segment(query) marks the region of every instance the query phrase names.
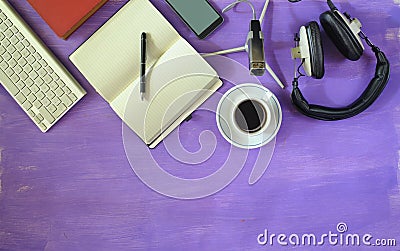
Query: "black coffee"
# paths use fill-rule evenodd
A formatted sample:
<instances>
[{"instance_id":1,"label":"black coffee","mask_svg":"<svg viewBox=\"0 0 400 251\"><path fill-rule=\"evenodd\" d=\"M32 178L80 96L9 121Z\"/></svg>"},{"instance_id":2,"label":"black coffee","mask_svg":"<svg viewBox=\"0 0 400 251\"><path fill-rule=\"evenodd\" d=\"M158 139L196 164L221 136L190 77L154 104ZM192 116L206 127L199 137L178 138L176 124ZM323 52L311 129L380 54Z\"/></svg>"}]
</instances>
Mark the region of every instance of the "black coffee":
<instances>
[{"instance_id":1,"label":"black coffee","mask_svg":"<svg viewBox=\"0 0 400 251\"><path fill-rule=\"evenodd\" d=\"M265 123L267 116L265 109L262 104L257 101L253 100L246 100L239 104L235 111L235 118L236 122L240 129L244 131L249 133L253 133L258 131L262 128Z\"/></svg>"}]
</instances>

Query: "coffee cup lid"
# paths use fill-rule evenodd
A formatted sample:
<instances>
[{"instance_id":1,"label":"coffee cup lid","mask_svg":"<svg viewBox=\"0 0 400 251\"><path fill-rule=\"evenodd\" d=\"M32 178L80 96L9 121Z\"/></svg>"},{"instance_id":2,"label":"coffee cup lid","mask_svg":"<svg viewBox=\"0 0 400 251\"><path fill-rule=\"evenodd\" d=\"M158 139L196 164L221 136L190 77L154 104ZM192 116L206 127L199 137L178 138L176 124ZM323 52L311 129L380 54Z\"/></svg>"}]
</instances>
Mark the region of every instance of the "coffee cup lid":
<instances>
[{"instance_id":1,"label":"coffee cup lid","mask_svg":"<svg viewBox=\"0 0 400 251\"><path fill-rule=\"evenodd\" d=\"M247 83L238 85L229 90L224 94L219 103L217 108L216 119L217 125L220 132L225 139L233 145L240 148L249 149L259 148L267 144L275 138L280 128L282 120L282 114L281 107L278 100L274 94L264 86L257 84ZM269 112L269 114L267 114L269 123L262 127L260 131L256 133L250 133L242 131L235 123L235 112L240 103L247 100L252 100L257 101L261 104L266 106L265 110Z\"/></svg>"}]
</instances>

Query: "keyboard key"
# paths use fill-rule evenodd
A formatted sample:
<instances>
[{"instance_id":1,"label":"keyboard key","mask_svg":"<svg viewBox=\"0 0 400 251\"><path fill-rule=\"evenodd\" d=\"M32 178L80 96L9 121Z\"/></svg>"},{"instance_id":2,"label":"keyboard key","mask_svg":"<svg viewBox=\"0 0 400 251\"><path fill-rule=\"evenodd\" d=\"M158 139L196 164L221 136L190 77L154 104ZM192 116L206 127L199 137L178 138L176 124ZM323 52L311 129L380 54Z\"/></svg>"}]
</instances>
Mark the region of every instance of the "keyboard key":
<instances>
[{"instance_id":1,"label":"keyboard key","mask_svg":"<svg viewBox=\"0 0 400 251\"><path fill-rule=\"evenodd\" d=\"M72 105L73 103L67 95L62 95L64 96L60 96L62 97L60 98L63 104L64 104L68 107Z\"/></svg>"},{"instance_id":2,"label":"keyboard key","mask_svg":"<svg viewBox=\"0 0 400 251\"><path fill-rule=\"evenodd\" d=\"M5 24L9 27L10 27L14 24L9 20L7 19L5 22Z\"/></svg>"},{"instance_id":3,"label":"keyboard key","mask_svg":"<svg viewBox=\"0 0 400 251\"><path fill-rule=\"evenodd\" d=\"M12 74L10 78L14 83L16 83L20 80L18 76L19 75L13 74ZM7 69L7 70L8 71L10 68Z\"/></svg>"},{"instance_id":4,"label":"keyboard key","mask_svg":"<svg viewBox=\"0 0 400 251\"><path fill-rule=\"evenodd\" d=\"M24 96L27 97L30 93L30 92L29 88L25 86L21 91Z\"/></svg>"},{"instance_id":5,"label":"keyboard key","mask_svg":"<svg viewBox=\"0 0 400 251\"><path fill-rule=\"evenodd\" d=\"M42 59L41 55L37 52L35 52L34 55L35 59L39 61L41 59Z\"/></svg>"},{"instance_id":6,"label":"keyboard key","mask_svg":"<svg viewBox=\"0 0 400 251\"><path fill-rule=\"evenodd\" d=\"M64 91L60 88L58 88L54 91L57 96L61 97L64 93Z\"/></svg>"},{"instance_id":7,"label":"keyboard key","mask_svg":"<svg viewBox=\"0 0 400 251\"><path fill-rule=\"evenodd\" d=\"M10 44L11 46L11 42L7 39L9 38L5 38L2 42L2 47L3 45L6 49Z\"/></svg>"},{"instance_id":8,"label":"keyboard key","mask_svg":"<svg viewBox=\"0 0 400 251\"><path fill-rule=\"evenodd\" d=\"M70 101L75 102L77 99L76 95L72 93L67 96L72 100Z\"/></svg>"},{"instance_id":9,"label":"keyboard key","mask_svg":"<svg viewBox=\"0 0 400 251\"><path fill-rule=\"evenodd\" d=\"M30 44L28 40L26 39L25 38L22 42L26 48L27 47L30 45Z\"/></svg>"},{"instance_id":10,"label":"keyboard key","mask_svg":"<svg viewBox=\"0 0 400 251\"><path fill-rule=\"evenodd\" d=\"M14 46L16 47L18 51L22 51L24 49L24 45L20 42L19 42Z\"/></svg>"},{"instance_id":11,"label":"keyboard key","mask_svg":"<svg viewBox=\"0 0 400 251\"><path fill-rule=\"evenodd\" d=\"M24 81L26 85L32 89L33 88L31 88L34 83L34 81L29 78Z\"/></svg>"},{"instance_id":12,"label":"keyboard key","mask_svg":"<svg viewBox=\"0 0 400 251\"><path fill-rule=\"evenodd\" d=\"M43 79L47 85L48 84L51 82L52 82L53 79L48 75L46 75Z\"/></svg>"},{"instance_id":13,"label":"keyboard key","mask_svg":"<svg viewBox=\"0 0 400 251\"><path fill-rule=\"evenodd\" d=\"M21 58L21 54L17 51L15 51L12 56L15 60L19 60Z\"/></svg>"},{"instance_id":14,"label":"keyboard key","mask_svg":"<svg viewBox=\"0 0 400 251\"><path fill-rule=\"evenodd\" d=\"M65 105L61 104L60 103L57 107L57 109L53 114L56 118L60 117L61 114L67 110L67 107Z\"/></svg>"},{"instance_id":15,"label":"keyboard key","mask_svg":"<svg viewBox=\"0 0 400 251\"><path fill-rule=\"evenodd\" d=\"M17 65L17 61L15 59L11 59L9 62L10 67L15 67Z\"/></svg>"},{"instance_id":16,"label":"keyboard key","mask_svg":"<svg viewBox=\"0 0 400 251\"><path fill-rule=\"evenodd\" d=\"M50 104L47 108L49 112L53 114L56 110L57 109L56 106L55 106L52 104Z\"/></svg>"},{"instance_id":17,"label":"keyboard key","mask_svg":"<svg viewBox=\"0 0 400 251\"><path fill-rule=\"evenodd\" d=\"M19 40L15 35L10 38L10 42L14 45L16 45L19 41Z\"/></svg>"},{"instance_id":18,"label":"keyboard key","mask_svg":"<svg viewBox=\"0 0 400 251\"><path fill-rule=\"evenodd\" d=\"M54 82L58 81L60 78L55 72L54 72L49 75L53 78Z\"/></svg>"},{"instance_id":19,"label":"keyboard key","mask_svg":"<svg viewBox=\"0 0 400 251\"><path fill-rule=\"evenodd\" d=\"M3 33L0 33L0 41L4 39L5 37Z\"/></svg>"},{"instance_id":20,"label":"keyboard key","mask_svg":"<svg viewBox=\"0 0 400 251\"><path fill-rule=\"evenodd\" d=\"M27 62L24 58L20 58L18 61L18 64L23 67L27 64Z\"/></svg>"},{"instance_id":21,"label":"keyboard key","mask_svg":"<svg viewBox=\"0 0 400 251\"><path fill-rule=\"evenodd\" d=\"M40 114L37 115L37 116L40 121L43 121L44 119L44 117Z\"/></svg>"},{"instance_id":22,"label":"keyboard key","mask_svg":"<svg viewBox=\"0 0 400 251\"><path fill-rule=\"evenodd\" d=\"M23 70L21 66L17 65L14 67L14 71L18 74L20 74Z\"/></svg>"},{"instance_id":23,"label":"keyboard key","mask_svg":"<svg viewBox=\"0 0 400 251\"><path fill-rule=\"evenodd\" d=\"M8 67L8 65L3 59L0 63L0 67L4 72Z\"/></svg>"},{"instance_id":24,"label":"keyboard key","mask_svg":"<svg viewBox=\"0 0 400 251\"><path fill-rule=\"evenodd\" d=\"M0 20L5 21L7 18L5 14L4 13L0 13Z\"/></svg>"},{"instance_id":25,"label":"keyboard key","mask_svg":"<svg viewBox=\"0 0 400 251\"><path fill-rule=\"evenodd\" d=\"M41 102L42 102L43 105L47 107L48 106L51 104L50 100L46 97L44 98L43 98Z\"/></svg>"},{"instance_id":26,"label":"keyboard key","mask_svg":"<svg viewBox=\"0 0 400 251\"><path fill-rule=\"evenodd\" d=\"M51 101L54 105L58 106L61 102L61 101L56 95Z\"/></svg>"},{"instance_id":27,"label":"keyboard key","mask_svg":"<svg viewBox=\"0 0 400 251\"><path fill-rule=\"evenodd\" d=\"M8 76L12 76L14 73L13 69L12 68L8 68L5 72ZM12 79L13 81L15 80L13 79Z\"/></svg>"},{"instance_id":28,"label":"keyboard key","mask_svg":"<svg viewBox=\"0 0 400 251\"><path fill-rule=\"evenodd\" d=\"M63 90L66 94L70 94L71 92L71 90L67 87L65 86L62 88Z\"/></svg>"},{"instance_id":29,"label":"keyboard key","mask_svg":"<svg viewBox=\"0 0 400 251\"><path fill-rule=\"evenodd\" d=\"M21 42L24 38L24 37L22 33L20 32L19 31L16 35L16 36Z\"/></svg>"},{"instance_id":30,"label":"keyboard key","mask_svg":"<svg viewBox=\"0 0 400 251\"><path fill-rule=\"evenodd\" d=\"M15 94L15 98L21 103L25 102L26 98L20 91L16 96Z\"/></svg>"},{"instance_id":31,"label":"keyboard key","mask_svg":"<svg viewBox=\"0 0 400 251\"><path fill-rule=\"evenodd\" d=\"M29 74L33 69L29 64L26 64L24 67L24 71Z\"/></svg>"},{"instance_id":32,"label":"keyboard key","mask_svg":"<svg viewBox=\"0 0 400 251\"><path fill-rule=\"evenodd\" d=\"M21 72L20 74L20 78L24 81L28 79L28 74L25 72Z\"/></svg>"},{"instance_id":33,"label":"keyboard key","mask_svg":"<svg viewBox=\"0 0 400 251\"><path fill-rule=\"evenodd\" d=\"M35 114L32 110L29 110L28 113L31 117L32 119L35 115Z\"/></svg>"},{"instance_id":34,"label":"keyboard key","mask_svg":"<svg viewBox=\"0 0 400 251\"><path fill-rule=\"evenodd\" d=\"M13 34L15 34L19 32L17 28L14 26L13 26L9 29L11 30Z\"/></svg>"},{"instance_id":35,"label":"keyboard key","mask_svg":"<svg viewBox=\"0 0 400 251\"><path fill-rule=\"evenodd\" d=\"M51 74L55 71L49 66L48 66L44 68L46 69L45 70L50 74Z\"/></svg>"},{"instance_id":36,"label":"keyboard key","mask_svg":"<svg viewBox=\"0 0 400 251\"><path fill-rule=\"evenodd\" d=\"M36 51L34 47L32 46L28 46L30 47L27 47L31 54L35 53Z\"/></svg>"},{"instance_id":37,"label":"keyboard key","mask_svg":"<svg viewBox=\"0 0 400 251\"><path fill-rule=\"evenodd\" d=\"M43 92L40 91L36 93L36 97L40 100L44 100L43 99L45 96Z\"/></svg>"},{"instance_id":38,"label":"keyboard key","mask_svg":"<svg viewBox=\"0 0 400 251\"><path fill-rule=\"evenodd\" d=\"M38 75L35 71L31 71L29 74L30 78L34 80L38 77Z\"/></svg>"},{"instance_id":39,"label":"keyboard key","mask_svg":"<svg viewBox=\"0 0 400 251\"><path fill-rule=\"evenodd\" d=\"M41 131L46 131L47 129L46 124L45 126L42 122L40 125L39 123L39 127L43 130Z\"/></svg>"},{"instance_id":40,"label":"keyboard key","mask_svg":"<svg viewBox=\"0 0 400 251\"><path fill-rule=\"evenodd\" d=\"M30 53L25 47L24 49L22 49L21 53L23 57L27 57L31 54Z\"/></svg>"},{"instance_id":41,"label":"keyboard key","mask_svg":"<svg viewBox=\"0 0 400 251\"><path fill-rule=\"evenodd\" d=\"M52 99L56 96L53 91L49 90L46 94L46 96L50 99Z\"/></svg>"},{"instance_id":42,"label":"keyboard key","mask_svg":"<svg viewBox=\"0 0 400 251\"><path fill-rule=\"evenodd\" d=\"M22 81L18 81L16 84L16 85L19 89L20 90L21 90L26 86L24 82Z\"/></svg>"},{"instance_id":43,"label":"keyboard key","mask_svg":"<svg viewBox=\"0 0 400 251\"><path fill-rule=\"evenodd\" d=\"M12 85L7 85L7 88L10 93L14 96L19 93L19 90L15 85L11 84Z\"/></svg>"},{"instance_id":44,"label":"keyboard key","mask_svg":"<svg viewBox=\"0 0 400 251\"><path fill-rule=\"evenodd\" d=\"M35 62L35 58L31 55L30 54L27 58L27 62L30 64L33 64Z\"/></svg>"},{"instance_id":45,"label":"keyboard key","mask_svg":"<svg viewBox=\"0 0 400 251\"><path fill-rule=\"evenodd\" d=\"M7 47L7 51L11 54L13 54L16 50L16 48L11 44Z\"/></svg>"},{"instance_id":46,"label":"keyboard key","mask_svg":"<svg viewBox=\"0 0 400 251\"><path fill-rule=\"evenodd\" d=\"M4 33L5 36L9 38L11 38L13 36L13 32L9 29L7 29Z\"/></svg>"},{"instance_id":47,"label":"keyboard key","mask_svg":"<svg viewBox=\"0 0 400 251\"><path fill-rule=\"evenodd\" d=\"M41 69L42 66L37 62L34 62L32 65L33 69L36 71L39 71L37 70ZM38 72L39 76L41 76L41 74L39 74L39 72Z\"/></svg>"},{"instance_id":48,"label":"keyboard key","mask_svg":"<svg viewBox=\"0 0 400 251\"><path fill-rule=\"evenodd\" d=\"M34 85L33 86L32 84L31 89L33 93L38 93L40 90L38 86ZM33 82L30 78L29 80Z\"/></svg>"},{"instance_id":49,"label":"keyboard key","mask_svg":"<svg viewBox=\"0 0 400 251\"><path fill-rule=\"evenodd\" d=\"M50 88L46 85L42 85L41 84L40 89L43 93L47 93L45 92L49 91Z\"/></svg>"},{"instance_id":50,"label":"keyboard key","mask_svg":"<svg viewBox=\"0 0 400 251\"><path fill-rule=\"evenodd\" d=\"M40 119L39 115L41 114L38 114L38 116L35 116L34 119L36 123L41 123L43 121L43 117L41 115L42 119Z\"/></svg>"},{"instance_id":51,"label":"keyboard key","mask_svg":"<svg viewBox=\"0 0 400 251\"><path fill-rule=\"evenodd\" d=\"M5 46L4 48L1 44L0 47L0 55L4 54L6 51ZM1 36L1 32L0 34Z\"/></svg>"},{"instance_id":52,"label":"keyboard key","mask_svg":"<svg viewBox=\"0 0 400 251\"><path fill-rule=\"evenodd\" d=\"M4 22L0 24L0 32L4 32L9 28L7 26Z\"/></svg>"},{"instance_id":53,"label":"keyboard key","mask_svg":"<svg viewBox=\"0 0 400 251\"><path fill-rule=\"evenodd\" d=\"M60 87L64 87L65 85L65 84L61 79L57 81L58 86Z\"/></svg>"},{"instance_id":54,"label":"keyboard key","mask_svg":"<svg viewBox=\"0 0 400 251\"><path fill-rule=\"evenodd\" d=\"M40 59L42 60L39 60L39 63L44 67L46 67L48 65L46 61L44 59Z\"/></svg>"},{"instance_id":55,"label":"keyboard key","mask_svg":"<svg viewBox=\"0 0 400 251\"><path fill-rule=\"evenodd\" d=\"M10 54L7 52L6 52L1 56L7 61L8 61L12 58L11 54Z\"/></svg>"},{"instance_id":56,"label":"keyboard key","mask_svg":"<svg viewBox=\"0 0 400 251\"><path fill-rule=\"evenodd\" d=\"M37 62L35 62L34 67L35 71L36 70L38 69L35 69L35 64L39 65L38 72L39 76L43 78L46 74L47 76L47 73L45 69L41 68L41 65Z\"/></svg>"},{"instance_id":57,"label":"keyboard key","mask_svg":"<svg viewBox=\"0 0 400 251\"><path fill-rule=\"evenodd\" d=\"M39 77L35 79L35 81L36 85L40 86L44 84L44 80L41 78Z\"/></svg>"},{"instance_id":58,"label":"keyboard key","mask_svg":"<svg viewBox=\"0 0 400 251\"><path fill-rule=\"evenodd\" d=\"M10 39L11 44L13 44L15 46L18 44L19 40L17 37L18 36L13 35Z\"/></svg>"},{"instance_id":59,"label":"keyboard key","mask_svg":"<svg viewBox=\"0 0 400 251\"><path fill-rule=\"evenodd\" d=\"M34 107L38 109L42 107L42 103L38 100L37 100L33 102Z\"/></svg>"},{"instance_id":60,"label":"keyboard key","mask_svg":"<svg viewBox=\"0 0 400 251\"><path fill-rule=\"evenodd\" d=\"M36 96L32 93L30 93L27 97L28 100L32 103L36 100Z\"/></svg>"},{"instance_id":61,"label":"keyboard key","mask_svg":"<svg viewBox=\"0 0 400 251\"><path fill-rule=\"evenodd\" d=\"M51 90L56 90L58 88L58 84L54 81L50 83L49 86Z\"/></svg>"},{"instance_id":62,"label":"keyboard key","mask_svg":"<svg viewBox=\"0 0 400 251\"><path fill-rule=\"evenodd\" d=\"M24 107L27 111L28 110L32 108L32 104L27 100L23 103L22 107L23 105L23 109Z\"/></svg>"},{"instance_id":63,"label":"keyboard key","mask_svg":"<svg viewBox=\"0 0 400 251\"><path fill-rule=\"evenodd\" d=\"M55 119L54 118L44 107L43 105L39 110L40 114L44 117L45 120L51 124L52 123L53 123Z\"/></svg>"},{"instance_id":64,"label":"keyboard key","mask_svg":"<svg viewBox=\"0 0 400 251\"><path fill-rule=\"evenodd\" d=\"M16 48L14 46L10 44L7 48L7 51L11 54L13 54L16 50Z\"/></svg>"}]
</instances>

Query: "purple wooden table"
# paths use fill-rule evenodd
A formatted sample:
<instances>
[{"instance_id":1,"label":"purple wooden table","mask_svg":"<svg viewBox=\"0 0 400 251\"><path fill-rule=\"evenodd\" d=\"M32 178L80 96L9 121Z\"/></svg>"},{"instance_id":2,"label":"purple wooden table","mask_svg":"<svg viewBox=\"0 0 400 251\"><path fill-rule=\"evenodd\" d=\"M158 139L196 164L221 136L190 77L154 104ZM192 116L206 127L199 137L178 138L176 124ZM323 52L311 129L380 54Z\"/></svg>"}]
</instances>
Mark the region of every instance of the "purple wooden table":
<instances>
[{"instance_id":1,"label":"purple wooden table","mask_svg":"<svg viewBox=\"0 0 400 251\"><path fill-rule=\"evenodd\" d=\"M247 182L256 154L251 154L241 174L224 190L207 198L186 201L169 198L155 192L142 183L132 170L125 155L121 134L121 121L70 62L68 56L127 1L111 0L66 41L57 38L26 1L12 0L11 3L71 72L88 92L87 96L62 119L50 132L42 135L1 86L0 91L0 250L284 250L291 248L302 250L400 250L400 202L399 169L400 99L398 83L400 79L400 4L398 0L336 1L338 6L360 19L364 25L364 30L381 49L386 52L392 66L391 80L380 98L363 114L345 121L323 122L303 117L292 107L289 95L291 87L281 90L267 74L259 79L263 84L274 92L281 102L283 113L283 122L271 163L262 179L252 187ZM306 97L316 103L335 106L347 104L357 97L367 84L373 73L375 61L370 51L357 63L345 61L323 34L326 59L326 78L321 81L302 79L302 88ZM291 83L293 65L290 55L293 33L298 31L299 26L318 17L327 7L324 1L307 1L294 5L284 0L271 0L264 26L267 59L271 66L286 83ZM155 5L190 43L202 53L242 45L248 30L248 21L251 16L247 5L240 5L235 12L227 13L226 22L220 29L206 40L200 41L188 30L163 1L154 1ZM313 234L318 237L330 232L337 233L337 225L342 222L347 224L347 234L372 235L371 243L378 239L397 239L397 247L376 247L331 245L326 238L324 246L282 246L275 237L273 246L268 243L262 247L256 238L267 229L269 234L285 234L287 243L291 234ZM189 170L206 175L216 169L225 156L219 151L207 168ZM219 135L212 119L208 121L190 121L200 127L207 127ZM246 66L247 55L240 53L228 56ZM214 4L221 10L230 0L214 0ZM197 140L186 141L187 146L195 150L199 147ZM173 160L164 159L166 169L174 167ZM264 0L254 0L259 14ZM226 82L219 92L226 92L232 85ZM186 124L182 131L183 136L190 130Z\"/></svg>"}]
</instances>

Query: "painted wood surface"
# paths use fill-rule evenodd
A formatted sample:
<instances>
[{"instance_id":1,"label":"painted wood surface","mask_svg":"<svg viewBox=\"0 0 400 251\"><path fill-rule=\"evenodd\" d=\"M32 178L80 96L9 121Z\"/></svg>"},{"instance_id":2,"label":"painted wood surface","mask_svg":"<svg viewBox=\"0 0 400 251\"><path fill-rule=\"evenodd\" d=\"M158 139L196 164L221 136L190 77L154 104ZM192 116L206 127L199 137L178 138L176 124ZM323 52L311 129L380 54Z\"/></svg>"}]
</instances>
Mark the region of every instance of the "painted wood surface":
<instances>
[{"instance_id":1,"label":"painted wood surface","mask_svg":"<svg viewBox=\"0 0 400 251\"><path fill-rule=\"evenodd\" d=\"M377 238L397 238L397 247L347 247L326 245L322 247L294 247L300 250L400 250L400 202L399 169L400 97L399 93L400 69L400 2L396 0L347 1L341 0L335 1L340 8L359 18L364 23L364 30L381 49L386 52L392 67L391 80L382 95L372 107L358 117L338 122L322 122L303 117L292 107L289 96L291 88L282 91L267 74L259 80L275 93L281 103L283 111L283 124L278 136L274 155L266 173L259 182L251 187L247 182L256 154L250 154L242 173L227 188L216 194L203 199L185 201L168 198L153 191L141 182L132 170L125 155L121 132L122 123L107 104L94 90L68 59L69 55L127 1L111 0L66 41L59 39L24 0L9 0L13 5L88 92L87 96L62 119L50 132L43 134L38 130L1 86L0 91L0 250L285 250L293 246L283 247L278 244L261 246L257 242L257 236L267 229L270 233L301 234L312 233L318 236L335 230L338 223L345 222L348 227L347 233L370 234ZM314 103L336 106L347 104L359 95L371 78L376 63L370 51L357 63L345 61L323 33L326 64L326 76L324 80L302 79L301 84L305 95ZM290 57L290 48L293 44L293 33L297 32L300 26L317 18L327 7L324 1L305 1L293 5L284 0L271 0L264 26L267 59L271 66L285 83L290 83L293 76L293 63ZM251 16L250 9L244 4L227 14L225 24L205 41L198 40L163 1L153 0L154 4L189 42L201 53L243 45L248 29L248 21ZM196 119L181 127L181 136L185 144L194 151L199 148L197 130L206 128L219 135L213 119L196 121ZM191 177L206 175L217 169L227 156L223 151L216 151L212 161L200 170L193 167L185 173ZM174 172L175 160L168 158L159 159L168 171ZM228 56L246 66L247 54L239 53ZM213 0L213 4L220 9L229 4L229 0ZM253 0L259 14L263 4L263 0ZM226 82L219 92L225 93L232 85ZM183 139L193 132L196 138ZM190 131L192 124L195 132Z\"/></svg>"}]
</instances>

